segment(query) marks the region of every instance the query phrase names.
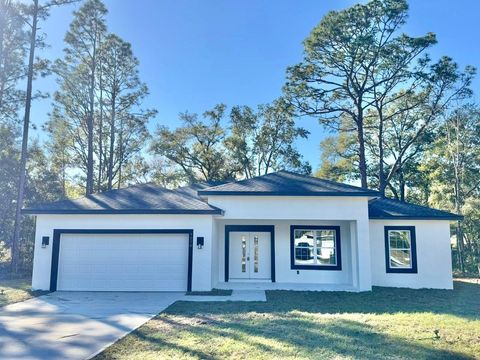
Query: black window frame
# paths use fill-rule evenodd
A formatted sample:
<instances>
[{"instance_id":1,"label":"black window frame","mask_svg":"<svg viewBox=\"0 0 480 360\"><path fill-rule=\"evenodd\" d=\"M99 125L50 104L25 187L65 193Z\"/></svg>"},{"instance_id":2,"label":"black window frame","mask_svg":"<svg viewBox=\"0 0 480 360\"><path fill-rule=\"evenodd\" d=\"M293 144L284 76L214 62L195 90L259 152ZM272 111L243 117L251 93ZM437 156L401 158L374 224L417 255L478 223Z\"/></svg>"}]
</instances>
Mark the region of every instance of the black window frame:
<instances>
[{"instance_id":1,"label":"black window frame","mask_svg":"<svg viewBox=\"0 0 480 360\"><path fill-rule=\"evenodd\" d=\"M417 260L416 235L415 226L385 226L384 229L385 254L386 272L389 273L418 273ZM390 250L389 231L396 230L410 231L411 249L411 268L398 268L390 266Z\"/></svg>"},{"instance_id":2,"label":"black window frame","mask_svg":"<svg viewBox=\"0 0 480 360\"><path fill-rule=\"evenodd\" d=\"M342 270L341 251L341 241L340 226L318 225L290 225L290 252L291 270L319 270L340 271ZM336 265L303 265L295 264L295 230L335 230L336 234L335 245Z\"/></svg>"}]
</instances>

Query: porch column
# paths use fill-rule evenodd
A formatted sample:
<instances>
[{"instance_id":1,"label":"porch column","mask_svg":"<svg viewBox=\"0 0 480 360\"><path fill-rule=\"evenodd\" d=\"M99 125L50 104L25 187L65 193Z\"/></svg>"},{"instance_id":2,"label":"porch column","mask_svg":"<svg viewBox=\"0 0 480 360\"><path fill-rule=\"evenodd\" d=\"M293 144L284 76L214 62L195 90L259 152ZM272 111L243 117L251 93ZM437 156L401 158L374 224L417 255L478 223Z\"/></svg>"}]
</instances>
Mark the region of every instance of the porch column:
<instances>
[{"instance_id":1,"label":"porch column","mask_svg":"<svg viewBox=\"0 0 480 360\"><path fill-rule=\"evenodd\" d=\"M354 260L352 260L352 266L356 266L356 271L352 271L354 276L353 280L353 284L357 286L358 290L363 291L370 291L372 287L371 262L369 227L368 218L364 219L357 219L357 221L351 223L351 234L354 234L351 241L356 243L356 247L353 252L356 252L356 265ZM355 272L357 275L355 280ZM352 259L354 256L352 252ZM354 245L352 242L352 248Z\"/></svg>"}]
</instances>

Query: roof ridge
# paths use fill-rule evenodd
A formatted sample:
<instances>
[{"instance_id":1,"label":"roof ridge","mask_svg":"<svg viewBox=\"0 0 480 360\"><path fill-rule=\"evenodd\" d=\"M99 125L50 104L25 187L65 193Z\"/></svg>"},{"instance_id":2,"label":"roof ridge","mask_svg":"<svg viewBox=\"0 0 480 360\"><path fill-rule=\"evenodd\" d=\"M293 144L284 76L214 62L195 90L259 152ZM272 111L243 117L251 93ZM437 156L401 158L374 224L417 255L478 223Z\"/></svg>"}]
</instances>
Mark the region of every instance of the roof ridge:
<instances>
[{"instance_id":1,"label":"roof ridge","mask_svg":"<svg viewBox=\"0 0 480 360\"><path fill-rule=\"evenodd\" d=\"M342 182L336 181L329 179L317 177L315 176L298 173L293 172L286 170L280 170L277 172L286 172L286 173L306 178L324 182L337 185L346 186L356 189L366 191L377 191L369 188L364 188L360 186L353 185Z\"/></svg>"},{"instance_id":2,"label":"roof ridge","mask_svg":"<svg viewBox=\"0 0 480 360\"><path fill-rule=\"evenodd\" d=\"M224 183L224 184L208 187L197 192L200 194L204 194L215 191L222 191L230 186L234 184L241 186L247 186L251 183L255 184L255 181L260 181L269 178L275 179L275 176L278 176L279 181L276 182L281 183L280 179L287 180L289 178L281 175L287 175L294 179L291 181L299 181L303 180L310 183L307 185L322 187L320 186L328 187L328 185L336 187L338 188L332 192L343 192L339 189L343 188L345 193L349 190L360 192L370 195L378 194L378 191L367 188L364 188L327 179L321 178L315 176L297 173L283 169L274 172L236 181ZM322 191L311 191L311 193L320 192Z\"/></svg>"},{"instance_id":3,"label":"roof ridge","mask_svg":"<svg viewBox=\"0 0 480 360\"><path fill-rule=\"evenodd\" d=\"M74 200L91 197L92 196L100 195L109 194L120 191L124 191L133 188L138 188L143 187L146 185L151 185L159 189L167 189L163 187L158 185L153 182L150 181L150 182L134 184L121 188L112 189L85 195L82 196L74 199L64 199L67 200Z\"/></svg>"}]
</instances>

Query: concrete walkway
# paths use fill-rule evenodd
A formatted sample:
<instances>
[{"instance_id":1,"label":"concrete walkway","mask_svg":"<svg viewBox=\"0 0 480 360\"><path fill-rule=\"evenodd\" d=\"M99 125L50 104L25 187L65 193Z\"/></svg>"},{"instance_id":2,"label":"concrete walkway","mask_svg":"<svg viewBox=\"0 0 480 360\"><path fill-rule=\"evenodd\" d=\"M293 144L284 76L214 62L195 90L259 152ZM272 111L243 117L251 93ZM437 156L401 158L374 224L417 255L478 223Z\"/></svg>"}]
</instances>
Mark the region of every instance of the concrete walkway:
<instances>
[{"instance_id":1,"label":"concrete walkway","mask_svg":"<svg viewBox=\"0 0 480 360\"><path fill-rule=\"evenodd\" d=\"M176 301L266 301L265 291L234 291L231 296L186 296L182 293L138 293L86 292L57 292L0 308L0 360L18 359L27 360L87 359L93 356L155 316Z\"/></svg>"},{"instance_id":2,"label":"concrete walkway","mask_svg":"<svg viewBox=\"0 0 480 360\"><path fill-rule=\"evenodd\" d=\"M209 302L212 301L249 301L258 302L256 301L265 302L266 300L266 295L264 290L233 290L233 291L231 296L184 296L182 300L185 301Z\"/></svg>"}]
</instances>

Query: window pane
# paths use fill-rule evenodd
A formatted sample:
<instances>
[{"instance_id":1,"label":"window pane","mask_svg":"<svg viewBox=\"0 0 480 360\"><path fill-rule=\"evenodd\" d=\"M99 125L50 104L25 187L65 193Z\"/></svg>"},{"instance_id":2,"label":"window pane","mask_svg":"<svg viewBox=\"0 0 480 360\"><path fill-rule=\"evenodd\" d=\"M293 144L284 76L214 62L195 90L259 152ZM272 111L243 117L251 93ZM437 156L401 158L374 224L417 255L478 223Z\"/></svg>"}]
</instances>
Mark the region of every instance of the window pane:
<instances>
[{"instance_id":1,"label":"window pane","mask_svg":"<svg viewBox=\"0 0 480 360\"><path fill-rule=\"evenodd\" d=\"M295 263L305 265L314 265L314 240L313 231L307 230L295 230L294 248L295 254Z\"/></svg>"},{"instance_id":2,"label":"window pane","mask_svg":"<svg viewBox=\"0 0 480 360\"><path fill-rule=\"evenodd\" d=\"M317 243L317 247L335 247L335 231L333 230L319 230L321 231L317 231L317 238L316 236Z\"/></svg>"},{"instance_id":3,"label":"window pane","mask_svg":"<svg viewBox=\"0 0 480 360\"><path fill-rule=\"evenodd\" d=\"M336 261L335 248L332 248L325 247L321 248L317 248L317 263L321 265L335 265Z\"/></svg>"},{"instance_id":4,"label":"window pane","mask_svg":"<svg viewBox=\"0 0 480 360\"><path fill-rule=\"evenodd\" d=\"M336 231L332 229L314 229L310 230L304 229L298 229L294 231L294 240L295 264L300 265L337 265L336 254Z\"/></svg>"},{"instance_id":5,"label":"window pane","mask_svg":"<svg viewBox=\"0 0 480 360\"><path fill-rule=\"evenodd\" d=\"M389 230L388 233L389 238L390 266L392 268L411 268L411 235L410 230Z\"/></svg>"},{"instance_id":6,"label":"window pane","mask_svg":"<svg viewBox=\"0 0 480 360\"><path fill-rule=\"evenodd\" d=\"M390 250L390 267L395 268L410 268L411 266L411 252L408 248L407 250Z\"/></svg>"},{"instance_id":7,"label":"window pane","mask_svg":"<svg viewBox=\"0 0 480 360\"><path fill-rule=\"evenodd\" d=\"M257 273L258 273L258 260L259 256L258 251L258 236L254 236L254 272Z\"/></svg>"},{"instance_id":8,"label":"window pane","mask_svg":"<svg viewBox=\"0 0 480 360\"><path fill-rule=\"evenodd\" d=\"M335 240L336 236L336 230L319 230L315 233L317 233L316 244L317 248L316 252L317 258L317 263L320 265L336 265L336 255L335 248L336 244Z\"/></svg>"},{"instance_id":9,"label":"window pane","mask_svg":"<svg viewBox=\"0 0 480 360\"><path fill-rule=\"evenodd\" d=\"M295 230L295 239L301 239L305 241L311 241L313 246L314 231L310 230Z\"/></svg>"},{"instance_id":10,"label":"window pane","mask_svg":"<svg viewBox=\"0 0 480 360\"><path fill-rule=\"evenodd\" d=\"M389 239L390 249L410 249L411 245L411 241L410 232L409 230L389 230Z\"/></svg>"},{"instance_id":11,"label":"window pane","mask_svg":"<svg viewBox=\"0 0 480 360\"><path fill-rule=\"evenodd\" d=\"M246 273L246 245L247 247L246 241L246 237L244 236L243 235L241 239L242 251L242 255L241 264L242 272Z\"/></svg>"}]
</instances>

